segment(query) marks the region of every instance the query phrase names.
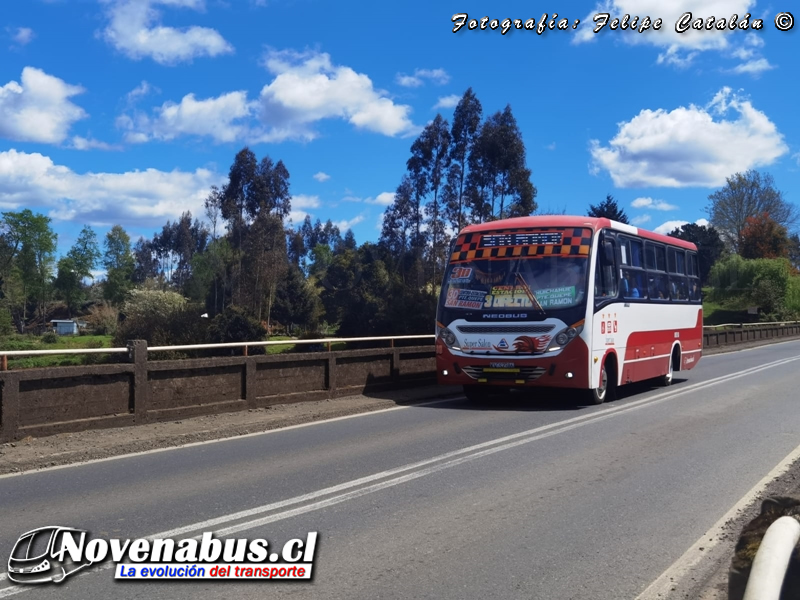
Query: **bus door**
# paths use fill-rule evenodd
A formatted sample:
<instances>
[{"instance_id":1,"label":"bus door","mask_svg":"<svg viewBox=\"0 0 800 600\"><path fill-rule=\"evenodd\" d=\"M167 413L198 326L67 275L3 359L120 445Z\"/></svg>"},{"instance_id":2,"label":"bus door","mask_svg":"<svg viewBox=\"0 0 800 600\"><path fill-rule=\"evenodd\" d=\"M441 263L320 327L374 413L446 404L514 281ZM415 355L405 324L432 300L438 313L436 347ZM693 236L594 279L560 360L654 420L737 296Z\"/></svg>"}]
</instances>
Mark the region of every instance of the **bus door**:
<instances>
[{"instance_id":1,"label":"bus door","mask_svg":"<svg viewBox=\"0 0 800 600\"><path fill-rule=\"evenodd\" d=\"M592 352L591 377L592 387L596 387L599 382L603 360L608 350L613 348L617 353L619 362L624 355L625 340L621 335L618 324L621 309L623 305L617 303L619 291L619 271L617 267L617 244L614 236L605 231L600 234L595 261L595 280L594 284L595 298L592 331ZM593 358L598 357L597 363Z\"/></svg>"}]
</instances>

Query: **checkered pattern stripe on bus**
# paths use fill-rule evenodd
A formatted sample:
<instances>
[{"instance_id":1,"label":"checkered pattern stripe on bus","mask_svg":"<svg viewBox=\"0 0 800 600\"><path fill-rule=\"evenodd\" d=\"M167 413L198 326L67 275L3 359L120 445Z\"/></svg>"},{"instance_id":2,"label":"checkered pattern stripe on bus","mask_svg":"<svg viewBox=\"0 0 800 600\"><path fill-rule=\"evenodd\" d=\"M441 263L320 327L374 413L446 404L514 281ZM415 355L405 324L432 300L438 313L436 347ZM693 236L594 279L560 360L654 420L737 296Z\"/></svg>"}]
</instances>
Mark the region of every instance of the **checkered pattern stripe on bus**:
<instances>
[{"instance_id":1,"label":"checkered pattern stripe on bus","mask_svg":"<svg viewBox=\"0 0 800 600\"><path fill-rule=\"evenodd\" d=\"M520 257L551 256L589 256L592 239L592 230L584 228L549 228L547 229L509 229L497 231L462 234L457 240L450 262L454 263L485 259L506 259ZM562 233L562 244L514 246L479 247L481 239L484 235L499 235L515 233L550 233L557 232Z\"/></svg>"}]
</instances>

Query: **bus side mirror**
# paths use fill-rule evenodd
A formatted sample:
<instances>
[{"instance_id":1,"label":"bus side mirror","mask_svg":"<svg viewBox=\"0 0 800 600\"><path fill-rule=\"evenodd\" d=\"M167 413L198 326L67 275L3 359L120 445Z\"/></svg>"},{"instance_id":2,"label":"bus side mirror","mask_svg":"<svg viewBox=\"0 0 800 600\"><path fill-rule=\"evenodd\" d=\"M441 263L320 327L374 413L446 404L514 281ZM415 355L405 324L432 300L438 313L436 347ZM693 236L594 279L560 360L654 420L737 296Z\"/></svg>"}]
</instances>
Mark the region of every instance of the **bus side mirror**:
<instances>
[{"instance_id":1,"label":"bus side mirror","mask_svg":"<svg viewBox=\"0 0 800 600\"><path fill-rule=\"evenodd\" d=\"M614 248L611 242L607 241L603 243L603 255L604 263L609 266L613 266L615 262L614 252Z\"/></svg>"}]
</instances>

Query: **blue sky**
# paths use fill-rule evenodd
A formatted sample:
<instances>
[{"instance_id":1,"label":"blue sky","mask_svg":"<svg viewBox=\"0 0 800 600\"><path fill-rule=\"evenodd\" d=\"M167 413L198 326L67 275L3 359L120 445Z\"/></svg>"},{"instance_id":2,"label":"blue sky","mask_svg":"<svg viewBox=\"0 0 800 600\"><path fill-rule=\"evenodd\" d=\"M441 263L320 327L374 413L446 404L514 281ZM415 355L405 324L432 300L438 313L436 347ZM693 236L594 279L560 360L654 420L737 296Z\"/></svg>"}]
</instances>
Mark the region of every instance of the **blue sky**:
<instances>
[{"instance_id":1,"label":"blue sky","mask_svg":"<svg viewBox=\"0 0 800 600\"><path fill-rule=\"evenodd\" d=\"M247 144L257 156L283 160L291 175L293 222L298 225L306 214L352 228L358 242L378 240L381 217L404 173L410 147L420 129L439 112L450 121L456 100L471 86L488 116L510 104L522 132L540 210L581 214L611 193L637 225L658 230L706 218L707 197L731 174L753 168L771 173L789 202L800 202L800 120L797 115L800 57L796 30L778 31L774 17L792 5L744 0L553 2L532 6L530 2L333 2L318 0L34 0L9 3L0 17L0 211L28 208L50 215L64 253L84 224L92 224L101 236L114 224L121 224L134 238L149 236L187 209L202 217L202 203L212 184L223 184L235 153ZM545 9L569 20L569 30L462 30L453 33L453 14L539 22ZM675 32L675 21L688 10L696 17L763 19L763 29ZM595 13L662 18L661 31L593 30Z\"/></svg>"}]
</instances>

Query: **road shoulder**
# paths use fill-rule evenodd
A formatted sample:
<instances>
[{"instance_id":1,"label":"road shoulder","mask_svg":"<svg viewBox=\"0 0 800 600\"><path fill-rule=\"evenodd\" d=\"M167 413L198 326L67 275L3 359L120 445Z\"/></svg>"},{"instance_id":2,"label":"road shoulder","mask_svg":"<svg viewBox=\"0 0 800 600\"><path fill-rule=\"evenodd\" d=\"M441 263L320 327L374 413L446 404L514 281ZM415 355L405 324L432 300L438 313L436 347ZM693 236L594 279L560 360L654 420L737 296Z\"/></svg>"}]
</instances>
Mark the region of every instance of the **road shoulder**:
<instances>
[{"instance_id":1,"label":"road shoulder","mask_svg":"<svg viewBox=\"0 0 800 600\"><path fill-rule=\"evenodd\" d=\"M334 399L275 405L271 407L110 429L100 429L60 434L39 438L28 437L18 441L0 445L0 475L18 473L136 453L176 447L251 434L330 419L384 410L428 401L434 398L453 396L461 392L460 387L435 385L340 397Z\"/></svg>"}]
</instances>

